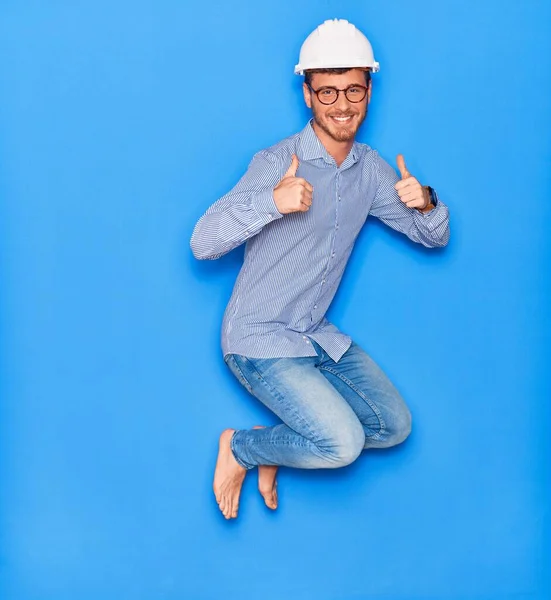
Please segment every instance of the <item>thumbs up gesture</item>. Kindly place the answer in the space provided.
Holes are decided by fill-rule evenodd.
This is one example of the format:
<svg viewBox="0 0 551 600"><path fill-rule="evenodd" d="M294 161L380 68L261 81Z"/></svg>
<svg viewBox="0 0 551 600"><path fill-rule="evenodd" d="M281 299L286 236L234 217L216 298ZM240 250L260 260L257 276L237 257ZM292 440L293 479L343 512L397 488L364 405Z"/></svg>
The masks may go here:
<svg viewBox="0 0 551 600"><path fill-rule="evenodd" d="M303 178L295 177L299 166L299 161L296 155L293 155L291 165L281 180L274 189L274 201L278 210L282 214L287 214L295 212L304 212L308 211L312 203L313 186Z"/></svg>
<svg viewBox="0 0 551 600"><path fill-rule="evenodd" d="M407 169L403 155L397 155L397 164L401 176L401 180L395 186L401 201L410 208L415 208L423 212L425 212L433 207L431 203L430 194L427 188L422 186L414 176L413 178Z"/></svg>

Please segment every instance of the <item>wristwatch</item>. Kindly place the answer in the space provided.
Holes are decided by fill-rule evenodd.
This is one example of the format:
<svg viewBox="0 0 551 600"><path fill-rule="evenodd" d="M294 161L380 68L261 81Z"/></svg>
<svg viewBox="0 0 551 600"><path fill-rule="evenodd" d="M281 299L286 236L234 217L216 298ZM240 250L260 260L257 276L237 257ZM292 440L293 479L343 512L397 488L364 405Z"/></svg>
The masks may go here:
<svg viewBox="0 0 551 600"><path fill-rule="evenodd" d="M429 193L430 199L430 203L435 207L437 206L438 200L435 190L430 186L425 186L427 189Z"/></svg>

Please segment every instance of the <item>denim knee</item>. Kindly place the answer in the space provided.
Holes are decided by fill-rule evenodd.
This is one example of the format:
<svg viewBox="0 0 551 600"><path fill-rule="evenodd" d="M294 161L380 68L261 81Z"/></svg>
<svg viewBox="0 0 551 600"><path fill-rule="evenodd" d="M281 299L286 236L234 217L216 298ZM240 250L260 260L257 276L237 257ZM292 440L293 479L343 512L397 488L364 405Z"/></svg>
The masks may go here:
<svg viewBox="0 0 551 600"><path fill-rule="evenodd" d="M358 422L342 428L334 432L331 438L318 445L319 448L327 462L327 468L339 468L349 465L357 459L361 453L365 444L365 433L362 426L358 420Z"/></svg>
<svg viewBox="0 0 551 600"><path fill-rule="evenodd" d="M384 436L385 446L389 447L397 445L405 441L411 432L412 424L412 418L409 409L404 405L401 409L392 415L392 420L388 424Z"/></svg>

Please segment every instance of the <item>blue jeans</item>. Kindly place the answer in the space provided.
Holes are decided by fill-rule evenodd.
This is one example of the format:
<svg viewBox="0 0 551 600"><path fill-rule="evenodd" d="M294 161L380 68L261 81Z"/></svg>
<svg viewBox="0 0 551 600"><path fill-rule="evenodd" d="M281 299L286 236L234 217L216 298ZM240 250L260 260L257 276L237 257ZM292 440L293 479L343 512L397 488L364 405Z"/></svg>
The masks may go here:
<svg viewBox="0 0 551 600"><path fill-rule="evenodd" d="M345 466L353 462L365 448L386 448L398 444L407 438L411 429L411 415L400 395L382 371L362 349L354 343L337 363L330 358L318 344L312 343L318 354L314 357L259 359L230 354L225 357L227 365L243 386L279 417L283 423L262 429L239 430L233 435L231 447L238 464L248 469L258 465L278 465L304 469L335 468Z"/></svg>

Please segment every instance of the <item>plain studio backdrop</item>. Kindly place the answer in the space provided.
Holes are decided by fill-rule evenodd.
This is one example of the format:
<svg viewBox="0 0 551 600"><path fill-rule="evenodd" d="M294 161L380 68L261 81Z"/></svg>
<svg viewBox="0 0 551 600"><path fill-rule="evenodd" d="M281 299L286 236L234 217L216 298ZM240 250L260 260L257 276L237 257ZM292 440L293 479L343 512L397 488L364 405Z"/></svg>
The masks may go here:
<svg viewBox="0 0 551 600"><path fill-rule="evenodd" d="M549 244L551 141L551 1L471 0L305 0L297 2L78 1L3 1L0 7L0 394L0 595L3 600L361 600L547 600L551 597L549 505L549 374L544 368L549 340ZM222 428L274 423L274 418L243 390L224 365L219 347L220 322L242 259L242 248L215 262L195 262L188 246L193 227L206 208L236 183L255 152L303 128L308 117L301 95L301 78L292 75L302 41L320 22L335 17L351 20L370 38L382 70L374 76L372 104L360 137L391 163L403 152L410 172L436 189L451 211L452 242L444 250L428 251L370 219L362 234L329 317L380 362L412 408L414 427L409 441L394 450L365 453L352 467L332 472L280 472L280 510L271 514L255 491L255 471L246 480L239 520L228 523L220 515L210 489L218 436Z"/></svg>

